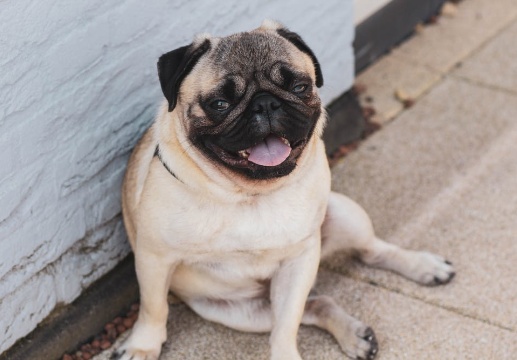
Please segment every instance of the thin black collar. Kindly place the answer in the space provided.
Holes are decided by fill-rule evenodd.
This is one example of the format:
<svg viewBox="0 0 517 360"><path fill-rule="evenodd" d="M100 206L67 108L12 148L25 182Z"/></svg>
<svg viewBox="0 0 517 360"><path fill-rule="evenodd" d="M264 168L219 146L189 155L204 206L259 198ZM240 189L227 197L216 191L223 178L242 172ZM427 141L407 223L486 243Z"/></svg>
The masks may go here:
<svg viewBox="0 0 517 360"><path fill-rule="evenodd" d="M161 156L159 145L156 145L156 147L154 155L156 158L157 156L159 160L168 172L177 180L182 183L183 183L170 168L165 162Z"/></svg>

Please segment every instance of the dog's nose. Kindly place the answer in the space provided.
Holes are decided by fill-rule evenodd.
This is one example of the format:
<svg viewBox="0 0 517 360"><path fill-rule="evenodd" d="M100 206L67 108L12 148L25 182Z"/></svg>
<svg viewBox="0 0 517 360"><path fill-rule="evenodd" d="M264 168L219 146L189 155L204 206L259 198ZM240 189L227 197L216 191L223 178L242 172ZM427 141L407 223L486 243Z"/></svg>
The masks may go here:
<svg viewBox="0 0 517 360"><path fill-rule="evenodd" d="M270 94L261 94L256 96L252 101L251 107L251 111L256 114L272 113L280 108L281 104L279 100L274 96Z"/></svg>

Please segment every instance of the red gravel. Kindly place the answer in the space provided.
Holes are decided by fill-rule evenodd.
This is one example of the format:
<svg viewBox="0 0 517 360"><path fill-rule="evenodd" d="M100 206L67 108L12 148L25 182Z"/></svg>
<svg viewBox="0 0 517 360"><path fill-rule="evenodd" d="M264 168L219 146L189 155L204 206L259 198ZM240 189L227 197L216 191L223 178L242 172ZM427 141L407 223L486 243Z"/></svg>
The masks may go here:
<svg viewBox="0 0 517 360"><path fill-rule="evenodd" d="M376 113L375 109L371 106L362 106L363 117L365 118L365 128L361 138L353 142L346 144L342 145L328 157L329 163L331 167L336 164L339 160L347 155L351 152L358 148L358 147L362 141L381 128L379 124L372 121L372 118ZM366 92L367 88L364 84L357 83L353 86L351 90L353 95L357 97L362 94Z"/></svg>
<svg viewBox="0 0 517 360"><path fill-rule="evenodd" d="M131 305L130 309L125 315L117 317L105 325L103 331L95 336L88 342L84 344L74 351L70 353L65 353L60 360L88 360L103 351L111 347L114 342L120 335L133 326L138 316L139 304L136 303Z"/></svg>

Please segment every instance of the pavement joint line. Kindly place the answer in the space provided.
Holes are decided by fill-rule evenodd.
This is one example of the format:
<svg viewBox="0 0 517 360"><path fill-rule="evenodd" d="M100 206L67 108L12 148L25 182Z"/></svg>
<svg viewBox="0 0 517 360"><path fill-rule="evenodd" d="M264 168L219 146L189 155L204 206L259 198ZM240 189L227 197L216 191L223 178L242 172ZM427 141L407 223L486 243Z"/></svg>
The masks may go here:
<svg viewBox="0 0 517 360"><path fill-rule="evenodd" d="M448 185L430 201L423 206L423 211L397 230L391 238L404 236L409 234L413 237L417 236L424 230L431 225L434 220L459 196L463 194L478 183L480 178L486 174L495 163L491 160L500 158L508 152L504 151L513 145L517 140L517 126L513 126L505 133L489 145L483 155L471 166L461 173L452 177ZM377 286L383 289L421 302L436 307L443 309L473 320L481 322L516 334L517 330L494 321L478 317L461 309L437 303L436 301L430 301L408 293L404 292L400 289L388 286L369 277L352 272L343 273L336 270L329 266L322 265L322 268L338 275L350 278L354 280L359 281L371 286Z"/></svg>
<svg viewBox="0 0 517 360"><path fill-rule="evenodd" d="M489 144L487 148L481 156L470 167L449 179L448 184L437 194L429 201L422 206L422 210L395 231L389 238L393 239L412 238L418 237L421 233L431 226L433 221L446 209L461 196L467 192L478 183L483 176L488 173L491 167L495 166L493 160L502 158L508 153L507 149L517 142L517 126L514 125L505 133Z"/></svg>
<svg viewBox="0 0 517 360"><path fill-rule="evenodd" d="M471 84L477 86L490 90L492 90L504 93L513 96L517 96L517 91L503 87L491 84L486 83L482 81L473 79L468 77L469 76L459 74L452 72L448 75L448 77Z"/></svg>
<svg viewBox="0 0 517 360"><path fill-rule="evenodd" d="M422 303L428 305L448 311L463 317L489 325L511 333L517 333L517 330L499 323L491 321L491 320L478 317L462 310L462 309L452 307L441 304L435 301L430 301L408 293L403 292L401 289L395 287L391 287L367 276L364 276L352 273L344 274L333 269L325 267L325 269L337 275L347 277L353 280L361 282L369 286L377 287L382 289Z"/></svg>
<svg viewBox="0 0 517 360"><path fill-rule="evenodd" d="M384 126L394 122L400 116L405 112L412 108L421 99L428 94L437 86L445 80L447 74L443 74L433 69L427 69L430 70L440 77L434 82L430 84L417 96L411 99L414 101L414 105L408 107L402 106L402 108L396 111L393 115L388 118L384 124L382 124L380 132ZM411 64L419 66L423 68L423 65L419 64Z"/></svg>
<svg viewBox="0 0 517 360"><path fill-rule="evenodd" d="M457 64L462 62L476 54L480 51L490 42L496 37L502 33L514 24L517 20L517 11L515 14L491 34L487 36L487 38L482 41L469 51L454 64L448 68L444 70L437 69L427 64L418 61L408 57L403 54L397 54L396 49L397 51L398 46L393 49L392 52L387 54L387 56L393 56L412 65L421 67L427 70L441 75L446 76L452 72L455 68ZM414 34L408 41L418 41L417 38L418 34ZM429 26L440 26L440 24L435 25L426 25ZM442 25L446 27L448 25ZM425 27L423 31L426 31Z"/></svg>
<svg viewBox="0 0 517 360"><path fill-rule="evenodd" d="M463 62L464 60L473 56L480 52L488 43L492 41L498 36L504 32L517 22L517 10L516 13L496 30L490 35L485 39L479 43L476 47L471 50L462 58L456 63ZM449 73L454 70L454 66L449 69L444 73Z"/></svg>

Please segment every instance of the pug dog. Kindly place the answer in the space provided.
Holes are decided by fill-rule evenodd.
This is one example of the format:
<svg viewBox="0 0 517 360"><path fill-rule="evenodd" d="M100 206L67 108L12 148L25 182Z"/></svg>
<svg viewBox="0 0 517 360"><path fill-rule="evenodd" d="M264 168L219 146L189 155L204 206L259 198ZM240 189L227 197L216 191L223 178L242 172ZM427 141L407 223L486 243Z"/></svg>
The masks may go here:
<svg viewBox="0 0 517 360"><path fill-rule="evenodd" d="M310 294L321 258L342 250L353 250L364 263L397 272L408 278L425 285L445 284L453 278L454 271L450 263L438 255L401 249L376 237L369 217L361 207L345 196L330 191L330 173L324 145L321 138L326 118L317 89L323 85L322 71L315 55L299 35L272 21L265 21L258 29L225 37L198 36L191 44L164 54L158 61L159 80L165 99L155 121L138 143L129 161L122 192L123 219L134 255L141 300L139 317L129 337L113 354L113 359L149 360L158 358L166 335L168 311L167 295L170 290L203 318L245 332L270 332L270 358L280 360L302 359L296 347L299 324L314 325L330 332L348 357L355 359L374 359L379 346L371 328L348 314L330 296Z"/></svg>

